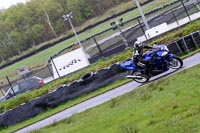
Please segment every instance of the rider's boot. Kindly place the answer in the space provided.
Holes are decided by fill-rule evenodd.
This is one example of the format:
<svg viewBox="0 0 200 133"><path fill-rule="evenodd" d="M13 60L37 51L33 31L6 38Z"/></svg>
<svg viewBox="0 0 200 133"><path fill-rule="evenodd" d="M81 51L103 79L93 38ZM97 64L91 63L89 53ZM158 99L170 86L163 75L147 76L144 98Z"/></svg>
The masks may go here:
<svg viewBox="0 0 200 133"><path fill-rule="evenodd" d="M148 66L147 65L144 69L144 76L148 78L152 77L151 76L151 68Z"/></svg>

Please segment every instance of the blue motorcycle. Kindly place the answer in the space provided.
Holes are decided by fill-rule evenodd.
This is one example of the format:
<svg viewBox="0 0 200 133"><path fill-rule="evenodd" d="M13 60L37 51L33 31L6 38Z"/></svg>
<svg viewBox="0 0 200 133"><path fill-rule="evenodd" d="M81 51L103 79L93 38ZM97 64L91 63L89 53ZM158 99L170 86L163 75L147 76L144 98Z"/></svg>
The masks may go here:
<svg viewBox="0 0 200 133"><path fill-rule="evenodd" d="M167 71L171 68L174 69L178 69L182 67L183 66L183 62L180 58L173 54L169 53L169 50L166 45L154 45L152 49L147 51L143 55L144 60L151 60L150 66L151 66L149 71L150 75L151 76L147 76L144 74L144 70L143 68L139 68L134 64L132 59L129 59L125 61L120 63L121 68L128 70L130 73L130 75L126 76L126 77L134 80L139 83L143 83L148 82L151 77L162 73Z"/></svg>

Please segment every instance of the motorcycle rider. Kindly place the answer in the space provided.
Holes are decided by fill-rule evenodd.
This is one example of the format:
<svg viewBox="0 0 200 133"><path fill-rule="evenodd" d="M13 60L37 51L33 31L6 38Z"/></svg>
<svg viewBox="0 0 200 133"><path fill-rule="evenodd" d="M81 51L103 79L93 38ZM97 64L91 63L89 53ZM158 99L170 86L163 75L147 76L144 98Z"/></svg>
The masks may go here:
<svg viewBox="0 0 200 133"><path fill-rule="evenodd" d="M154 47L145 44L139 41L136 41L134 44L134 48L133 52L132 56L133 54L133 63L138 67L144 69L144 75L148 77L150 76L150 72L149 68L150 70L150 65L151 59L147 60L144 60L143 57L143 50L146 49L151 49Z"/></svg>

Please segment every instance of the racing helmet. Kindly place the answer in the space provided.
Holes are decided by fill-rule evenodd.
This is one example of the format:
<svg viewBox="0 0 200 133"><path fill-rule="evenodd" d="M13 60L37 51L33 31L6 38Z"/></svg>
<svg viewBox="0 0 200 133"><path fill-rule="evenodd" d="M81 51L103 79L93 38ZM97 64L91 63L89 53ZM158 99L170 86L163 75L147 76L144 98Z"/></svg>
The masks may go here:
<svg viewBox="0 0 200 133"><path fill-rule="evenodd" d="M134 48L139 48L143 47L143 43L140 41L136 41L134 44Z"/></svg>

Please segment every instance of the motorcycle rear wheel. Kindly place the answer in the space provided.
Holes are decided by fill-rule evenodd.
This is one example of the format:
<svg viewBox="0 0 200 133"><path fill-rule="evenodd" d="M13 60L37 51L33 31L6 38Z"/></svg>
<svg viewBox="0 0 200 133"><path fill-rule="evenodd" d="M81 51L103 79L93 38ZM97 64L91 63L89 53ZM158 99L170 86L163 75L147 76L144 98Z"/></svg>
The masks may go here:
<svg viewBox="0 0 200 133"><path fill-rule="evenodd" d="M133 78L133 80L139 83L144 83L148 82L150 78L144 75L139 72L135 71L137 72L132 72L132 75L135 76L140 76L142 78Z"/></svg>

